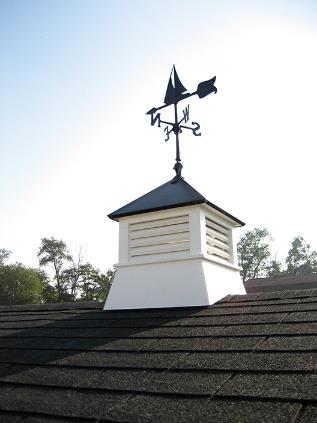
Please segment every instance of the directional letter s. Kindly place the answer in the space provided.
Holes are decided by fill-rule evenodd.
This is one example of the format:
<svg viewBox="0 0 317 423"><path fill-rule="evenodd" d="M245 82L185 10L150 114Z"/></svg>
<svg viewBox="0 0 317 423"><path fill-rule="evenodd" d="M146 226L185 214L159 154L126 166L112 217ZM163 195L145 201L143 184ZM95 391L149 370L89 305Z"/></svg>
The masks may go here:
<svg viewBox="0 0 317 423"><path fill-rule="evenodd" d="M199 131L200 127L199 123L195 122L192 122L192 125L194 125L194 128L192 128L193 134L196 136L201 136L201 135L200 131L198 134L197 131Z"/></svg>

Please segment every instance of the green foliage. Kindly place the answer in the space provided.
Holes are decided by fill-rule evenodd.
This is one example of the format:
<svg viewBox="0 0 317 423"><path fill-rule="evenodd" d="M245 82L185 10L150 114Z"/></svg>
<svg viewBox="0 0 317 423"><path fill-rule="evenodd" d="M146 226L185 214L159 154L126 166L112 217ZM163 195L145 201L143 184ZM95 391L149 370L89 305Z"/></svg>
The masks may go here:
<svg viewBox="0 0 317 423"><path fill-rule="evenodd" d="M64 260L70 261L71 257L67 249L67 247L64 241L55 239L54 236L50 238L43 238L41 241L41 245L39 249L38 254L40 265L52 264L56 268L61 269Z"/></svg>
<svg viewBox="0 0 317 423"><path fill-rule="evenodd" d="M115 272L109 269L106 275L102 273L97 269L96 269L89 263L85 263L76 268L72 268L66 269L63 273L63 277L70 281L70 289L74 286L74 282L77 289L72 291L72 301L80 300L81 301L104 301L108 294Z"/></svg>
<svg viewBox="0 0 317 423"><path fill-rule="evenodd" d="M306 242L302 236L298 236L293 239L288 255L285 261L286 269L283 271L282 263L275 259L271 259L270 246L271 236L267 229L262 229L256 228L245 233L240 239L237 245L238 249L238 261L242 269L241 275L244 280L263 276L270 277L276 277L290 274L293 275L307 274L317 272L317 252L311 249L311 246Z"/></svg>
<svg viewBox="0 0 317 423"><path fill-rule="evenodd" d="M41 245L38 254L40 265L43 266L50 265L54 271L53 285L49 283L45 284L44 295L46 301L54 302L77 301L104 301L108 294L114 275L114 270L109 270L105 275L96 269L89 263L84 261L80 250L77 257L72 257L69 253L66 245L64 241L53 238L42 238Z"/></svg>
<svg viewBox="0 0 317 423"><path fill-rule="evenodd" d="M291 246L291 249L289 250L288 255L286 259L287 269L286 273L296 275L303 274L312 273L317 271L317 252L312 250L310 245L305 241L303 237L298 236L293 239Z"/></svg>
<svg viewBox="0 0 317 423"><path fill-rule="evenodd" d="M43 302L43 275L38 270L24 267L22 264L17 263L12 265L4 265L0 266L0 304L14 304L37 303Z"/></svg>
<svg viewBox="0 0 317 423"><path fill-rule="evenodd" d="M62 277L62 268L65 262L69 262L72 259L67 249L65 242L61 240L58 240L53 237L49 238L43 238L37 255L39 259L40 266L52 265L54 272L55 289L56 289L57 302L70 301L71 299L70 295L67 291L67 286L65 286L65 282Z"/></svg>
<svg viewBox="0 0 317 423"><path fill-rule="evenodd" d="M241 274L243 281L247 279L254 278L266 275L266 271L269 265L271 256L270 251L270 242L272 239L270 234L266 228L260 229L261 228L256 228L245 233L240 239L237 245L238 255L238 260L239 264L242 269Z"/></svg>
<svg viewBox="0 0 317 423"><path fill-rule="evenodd" d="M0 266L4 265L6 260L8 259L11 253L12 252L3 248L0 248Z"/></svg>
<svg viewBox="0 0 317 423"><path fill-rule="evenodd" d="M101 273L98 271L94 278L94 282L95 288L93 300L99 301L103 301L104 302L108 296L116 271L116 269L109 269L106 274Z"/></svg>
<svg viewBox="0 0 317 423"><path fill-rule="evenodd" d="M58 301L57 291L55 287L53 285L49 284L48 284L43 287L43 302L46 303L57 303Z"/></svg>
<svg viewBox="0 0 317 423"><path fill-rule="evenodd" d="M83 258L80 251L76 259L70 255L65 242L52 237L42 239L38 254L40 266L48 266L52 268L53 272L53 276L52 280L42 269L37 269L27 268L21 264L17 263L13 265L4 265L5 260L8 258L11 252L3 248L0 251L0 304L46 303L80 301L105 301L109 292L115 272L115 270L110 269L104 274L87 262L83 262Z"/></svg>
<svg viewBox="0 0 317 423"><path fill-rule="evenodd" d="M286 273L282 270L282 263L278 261L275 259L273 259L269 264L266 270L266 276L271 277L276 277L281 276Z"/></svg>

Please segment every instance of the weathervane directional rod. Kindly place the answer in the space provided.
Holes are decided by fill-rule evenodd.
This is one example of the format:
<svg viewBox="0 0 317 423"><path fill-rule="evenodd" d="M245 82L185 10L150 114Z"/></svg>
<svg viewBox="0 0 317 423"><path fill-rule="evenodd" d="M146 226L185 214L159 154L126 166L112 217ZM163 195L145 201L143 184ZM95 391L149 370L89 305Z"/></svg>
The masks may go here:
<svg viewBox="0 0 317 423"><path fill-rule="evenodd" d="M176 173L175 177L170 181L173 183L177 182L181 176L182 167L180 156L179 135L182 131L182 128L191 130L195 136L199 136L202 134L199 132L200 126L197 122L192 122L192 127L180 124L183 122L186 123L189 119L189 104L183 111L183 118L178 122L178 114L177 105L180 101L197 94L199 98L202 98L212 93L212 92L217 93L217 89L214 84L216 80L216 77L211 78L210 80L199 83L195 92L191 93L186 92L187 90L181 82L178 76L174 65L171 72L168 84L164 101L165 104L159 107L153 108L146 113L151 115L151 124L153 127L157 121L159 128L162 122L167 125L164 129L166 136L165 141L169 141L169 134L174 131L176 142L176 162L174 166L174 169ZM159 110L174 104L174 122L170 122L161 120ZM170 125L172 128L168 129Z"/></svg>
<svg viewBox="0 0 317 423"><path fill-rule="evenodd" d="M174 127L174 131L176 138L176 160L177 162L181 161L180 157L179 140L179 134L180 130L178 122L177 105L178 104L174 104L175 123Z"/></svg>

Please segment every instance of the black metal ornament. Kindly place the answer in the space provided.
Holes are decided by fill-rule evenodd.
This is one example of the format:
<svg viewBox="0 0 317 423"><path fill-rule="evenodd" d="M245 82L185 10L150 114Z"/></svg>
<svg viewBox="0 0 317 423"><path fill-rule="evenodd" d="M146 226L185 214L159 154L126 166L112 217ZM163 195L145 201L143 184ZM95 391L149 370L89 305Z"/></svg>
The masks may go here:
<svg viewBox="0 0 317 423"><path fill-rule="evenodd" d="M199 123L195 122L191 122L191 126L183 125L189 121L189 104L183 110L183 115L182 119L178 120L178 114L177 103L196 94L199 98L203 98L212 93L217 93L217 89L215 86L216 76L215 76L209 80L199 83L195 92L189 93L185 87L181 82L176 71L175 65L173 65L168 84L164 100L164 105L150 109L146 114L151 115L151 125L153 126L157 123L157 127L161 127L161 123L165 124L164 131L166 136L165 141L170 140L170 133L174 131L176 142L176 162L173 169L174 169L176 173L175 177L171 181L171 183L175 183L180 179L183 166L180 158L179 135L182 131L182 129L187 129L192 131L193 135L197 136L201 136ZM174 105L174 122L169 122L161 119L161 113L156 113L160 110L171 105Z"/></svg>

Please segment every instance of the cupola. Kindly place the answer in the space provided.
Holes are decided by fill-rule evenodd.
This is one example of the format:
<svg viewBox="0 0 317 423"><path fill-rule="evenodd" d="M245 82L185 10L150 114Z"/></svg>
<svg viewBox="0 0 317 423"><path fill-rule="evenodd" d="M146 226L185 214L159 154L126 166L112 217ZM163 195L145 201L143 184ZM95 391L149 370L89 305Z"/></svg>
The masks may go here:
<svg viewBox="0 0 317 423"><path fill-rule="evenodd" d="M105 305L105 310L120 309L174 307L209 305L230 293L243 294L245 290L239 274L239 268L237 264L236 247L233 230L244 225L240 220L210 202L181 177L176 183L168 182L110 214L108 217L119 222L119 260L114 281Z"/></svg>
<svg viewBox="0 0 317 423"><path fill-rule="evenodd" d="M176 175L173 179L108 215L109 218L119 222L119 260L116 265L117 269L111 290L105 304L104 310L199 306L210 305L229 294L245 294L245 289L241 279L237 262L234 229L243 226L243 222L209 201L181 177L182 167L179 151L179 135L183 129L190 129L197 137L199 125L192 121L192 127L183 124L189 120L189 105L183 112L183 118L178 120L177 105L179 101L196 94L201 98L217 90L214 84L216 78L200 83L194 93L190 94L181 83L174 67L171 74L163 106L153 108L147 113L151 115L151 125L166 123L165 133L175 132L176 142L176 162L174 168ZM175 122L164 122L157 111L172 104L175 111Z"/></svg>

